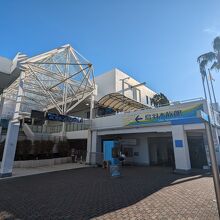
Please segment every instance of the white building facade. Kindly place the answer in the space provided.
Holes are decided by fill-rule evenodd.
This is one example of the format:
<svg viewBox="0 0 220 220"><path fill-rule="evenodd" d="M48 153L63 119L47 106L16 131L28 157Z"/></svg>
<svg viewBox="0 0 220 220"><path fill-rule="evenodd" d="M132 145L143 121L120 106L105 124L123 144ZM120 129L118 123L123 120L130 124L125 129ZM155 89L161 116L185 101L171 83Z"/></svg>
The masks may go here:
<svg viewBox="0 0 220 220"><path fill-rule="evenodd" d="M176 171L187 172L193 169L202 169L207 168L210 164L206 132L204 123L198 115L199 110L211 114L206 101L202 98L188 101L171 103L169 106L154 108L150 101L156 93L120 70L114 69L95 78L97 89L97 94L94 99L98 102L105 95L117 93L122 94L130 99L145 105L143 109L128 112L116 112L112 115L105 115L101 117L97 115L91 121L91 126L89 130L81 131L80 135L87 139L87 162L92 164L101 163L103 158L103 142L106 140L114 140L120 143L122 149L126 155L126 162L135 165L145 165L149 166L154 165L172 166ZM78 139L76 132L68 132L67 134L69 139L73 138ZM219 161L219 140L215 140L218 163ZM123 78L126 82L123 89Z"/></svg>
<svg viewBox="0 0 220 220"><path fill-rule="evenodd" d="M23 61L23 67L26 71L6 91L5 95L8 99L3 106L1 118L7 118L13 115L16 120L17 131L19 127L19 120L23 120L22 129L28 140L48 140L59 141L60 138L64 138L71 143L73 147L82 148L86 153L86 162L90 164L103 164L103 143L107 140L112 140L118 142L122 152L126 157L126 163L133 165L156 166L170 166L178 172L188 172L193 168L199 169L208 168L210 164L205 122L201 115L210 115L212 122L212 126L218 163L220 164L219 146L220 126L220 116L218 108L210 108L206 100L201 98L182 102L175 102L163 107L155 108L151 100L157 93L146 86L146 82L139 82L130 75L118 69L114 69L110 71L93 78L92 64L87 61L81 62L73 48L69 44L59 48ZM28 104L28 110L36 110L57 115L57 118L69 116L77 121L65 121L45 119L42 124L36 123L36 117L29 125L24 119L31 116L30 111L21 112L20 104ZM7 149L5 154L12 158L8 166L7 156L3 158L6 169L5 174L11 173L13 157L10 148L12 139L7 135L6 139ZM65 67L60 68L54 59L58 60ZM35 90L30 86L33 82L32 77L35 81ZM33 103L37 105L38 109L32 109ZM18 86L21 95L16 95ZM66 69L65 65L72 65ZM43 105L42 110L39 104ZM63 60L65 56L67 60Z"/></svg>
<svg viewBox="0 0 220 220"><path fill-rule="evenodd" d="M122 147L129 154L125 159L133 164L142 165L164 165L173 166L178 171L189 171L193 168L204 168L208 166L209 162L207 141L204 123L197 117L197 111L207 108L205 100L197 100L197 101L182 103L175 105L168 106L155 109L141 110L129 113L123 113L106 117L96 118L92 120L91 135L91 144L88 145L88 151L93 153L97 156L92 158L94 164L98 154L103 152L103 140L116 140L120 142Z"/></svg>
<svg viewBox="0 0 220 220"><path fill-rule="evenodd" d="M140 85L141 83L122 71L118 69L114 69L110 71L105 73L104 73L99 76L95 77L95 81L97 86L97 95L95 98L96 101L100 100L102 97L108 94L117 92L118 93L122 94L129 98L148 106L151 106L151 100L156 93L144 85Z"/></svg>

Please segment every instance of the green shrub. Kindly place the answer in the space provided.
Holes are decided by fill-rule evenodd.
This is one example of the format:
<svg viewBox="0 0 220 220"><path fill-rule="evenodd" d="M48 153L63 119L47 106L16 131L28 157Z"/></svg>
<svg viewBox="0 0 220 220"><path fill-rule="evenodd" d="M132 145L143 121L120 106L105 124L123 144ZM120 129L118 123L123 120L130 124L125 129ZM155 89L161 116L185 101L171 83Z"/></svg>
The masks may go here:
<svg viewBox="0 0 220 220"><path fill-rule="evenodd" d="M41 141L34 141L34 142L32 146L32 154L35 159L38 159L39 155L41 151Z"/></svg>
<svg viewBox="0 0 220 220"><path fill-rule="evenodd" d="M48 141L44 141L42 145L44 146L43 150L43 154L45 154L48 158L52 157L54 142L49 140Z"/></svg>
<svg viewBox="0 0 220 220"><path fill-rule="evenodd" d="M57 145L58 151L60 156L63 157L70 156L70 147L68 142L66 141L60 141L60 143L59 141Z"/></svg>
<svg viewBox="0 0 220 220"><path fill-rule="evenodd" d="M28 159L30 154L31 148L32 145L30 140L24 140L22 141L18 141L17 144L16 150L16 154L15 158L19 160L26 160Z"/></svg>
<svg viewBox="0 0 220 220"><path fill-rule="evenodd" d="M47 141L34 141L33 145L32 146L32 152L33 156L35 159L39 159L44 158L42 159L51 158L52 156L52 152L54 144L54 142L49 140Z"/></svg>
<svg viewBox="0 0 220 220"><path fill-rule="evenodd" d="M0 142L0 162L2 160L4 149L5 142L4 140L1 144Z"/></svg>

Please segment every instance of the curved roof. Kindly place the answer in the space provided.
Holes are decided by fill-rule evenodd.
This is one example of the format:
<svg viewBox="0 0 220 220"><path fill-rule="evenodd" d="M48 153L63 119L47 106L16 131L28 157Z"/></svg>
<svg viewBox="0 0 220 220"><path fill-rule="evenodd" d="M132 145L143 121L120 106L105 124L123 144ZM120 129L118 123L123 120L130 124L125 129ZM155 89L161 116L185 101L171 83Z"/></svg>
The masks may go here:
<svg viewBox="0 0 220 220"><path fill-rule="evenodd" d="M127 97L119 93L110 93L101 98L98 102L99 105L103 107L110 108L116 111L134 111L139 110L145 108L150 108L150 107L143 104Z"/></svg>

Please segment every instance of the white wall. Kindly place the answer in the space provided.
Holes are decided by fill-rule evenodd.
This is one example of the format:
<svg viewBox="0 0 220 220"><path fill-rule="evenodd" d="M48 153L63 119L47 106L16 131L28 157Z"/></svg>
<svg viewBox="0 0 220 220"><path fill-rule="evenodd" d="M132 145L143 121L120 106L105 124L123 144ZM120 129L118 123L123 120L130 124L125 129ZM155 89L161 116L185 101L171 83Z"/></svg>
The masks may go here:
<svg viewBox="0 0 220 220"><path fill-rule="evenodd" d="M88 130L80 130L78 131L66 132L66 135L67 139L87 139L88 137Z"/></svg>
<svg viewBox="0 0 220 220"><path fill-rule="evenodd" d="M95 78L95 82L97 86L97 96L95 96L95 101L99 101L102 97L110 93L112 93L116 91L115 84L115 74L114 70L110 70L112 71L107 72L96 77Z"/></svg>
<svg viewBox="0 0 220 220"><path fill-rule="evenodd" d="M174 125L176 126L172 126L173 147L174 149L175 161L176 169L179 170L186 170L186 171L191 169L191 166L189 152L188 144L186 132L184 130L184 126L182 125ZM176 141L178 140L182 141L182 147L178 147L175 145L175 141Z"/></svg>
<svg viewBox="0 0 220 220"><path fill-rule="evenodd" d="M122 141L123 145L122 143L123 148L131 148L133 149L133 157L126 157L126 161L132 163L136 164L149 165L149 150L147 134L121 134L120 137ZM108 135L110 136L105 136L101 138L103 139L113 139L116 137L112 135ZM136 140L136 144L129 144L129 139L134 139ZM99 147L97 144L97 152L99 152ZM134 153L137 152L138 152L138 156L135 156ZM101 145L101 142L98 144ZM123 141L123 140L127 140L127 141ZM125 143L127 142L127 144Z"/></svg>
<svg viewBox="0 0 220 220"><path fill-rule="evenodd" d="M98 94L95 98L96 102L97 101L105 95L112 93L117 92L122 94L122 83L121 79L125 78L130 77L126 82L124 85L125 89L125 91L124 95L132 99L133 99L133 92L131 88L129 86L130 85L133 86L141 83L139 82L127 74L118 69L114 69L110 71L95 77L95 81L97 85L98 89ZM146 101L146 95L150 98L152 98L156 93L150 89L143 85L136 88L141 91L141 101L143 104L147 104ZM126 83L130 84L128 85Z"/></svg>
<svg viewBox="0 0 220 220"><path fill-rule="evenodd" d="M10 60L4 57L0 57L0 72L7 73L5 74L10 74L11 73L11 69L13 62Z"/></svg>
<svg viewBox="0 0 220 220"><path fill-rule="evenodd" d="M132 99L134 98L133 96L133 92L131 88L129 88L129 86L130 84L132 86L142 83L143 82L139 82L127 74L118 69L115 69L116 81L116 92L122 93L122 83L121 79L123 79L129 77L131 77L128 79L124 81L127 82L124 84L125 88L125 96L126 96ZM137 89L139 89L141 93L141 103L146 104L146 96L149 96L147 97L152 98L156 93L147 87L143 85L142 86L138 86ZM127 85L126 83L128 83L129 85Z"/></svg>
<svg viewBox="0 0 220 220"><path fill-rule="evenodd" d="M148 140L146 134L140 134L130 135L130 134L125 136L126 138L137 139L137 144L133 146L131 145L126 147L130 147L133 148L133 153L136 152L140 153L139 154L138 156L133 155L133 162L138 164L142 164L149 165L149 151Z"/></svg>

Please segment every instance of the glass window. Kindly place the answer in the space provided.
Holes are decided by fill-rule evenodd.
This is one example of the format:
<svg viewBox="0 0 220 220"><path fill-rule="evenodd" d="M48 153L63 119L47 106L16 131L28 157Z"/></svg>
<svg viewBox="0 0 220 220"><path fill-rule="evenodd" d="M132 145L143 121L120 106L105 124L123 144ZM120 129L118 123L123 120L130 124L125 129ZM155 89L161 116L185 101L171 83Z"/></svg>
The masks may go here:
<svg viewBox="0 0 220 220"><path fill-rule="evenodd" d="M88 120L90 117L90 112L85 113L88 115L86 116Z"/></svg>
<svg viewBox="0 0 220 220"><path fill-rule="evenodd" d="M139 102L141 102L141 91L138 89L137 88L133 88L133 99Z"/></svg>
<svg viewBox="0 0 220 220"><path fill-rule="evenodd" d="M133 88L133 99L136 100L137 100L137 89L135 88Z"/></svg>
<svg viewBox="0 0 220 220"><path fill-rule="evenodd" d="M150 105L153 106L153 102L151 97L150 100Z"/></svg>
<svg viewBox="0 0 220 220"><path fill-rule="evenodd" d="M149 98L150 97L146 96L146 104L149 104Z"/></svg>

